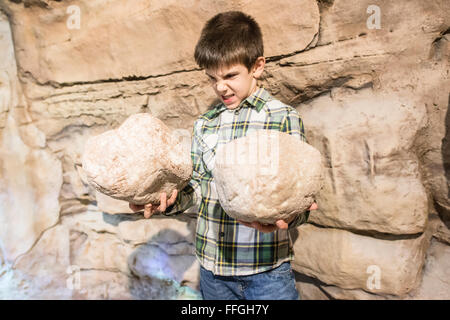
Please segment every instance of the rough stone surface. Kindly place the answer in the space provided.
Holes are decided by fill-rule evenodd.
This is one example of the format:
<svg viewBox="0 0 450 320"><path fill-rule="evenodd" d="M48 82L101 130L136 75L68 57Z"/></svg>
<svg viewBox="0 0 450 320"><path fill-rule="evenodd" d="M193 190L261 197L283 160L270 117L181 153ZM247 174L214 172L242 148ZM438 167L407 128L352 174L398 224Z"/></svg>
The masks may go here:
<svg viewBox="0 0 450 320"><path fill-rule="evenodd" d="M148 114L141 113L129 117L117 130L111 130L89 139L86 144L82 161L89 183L100 192L117 199L139 204L144 204L148 203L159 204L161 192L165 192L170 196L175 189L182 190L190 179L192 172L192 167L189 150L184 142L180 140L158 119Z"/></svg>
<svg viewBox="0 0 450 320"><path fill-rule="evenodd" d="M109 214L119 214L134 213L130 208L128 202L112 198L100 192L96 191L95 194L98 208L103 212L105 212Z"/></svg>
<svg viewBox="0 0 450 320"><path fill-rule="evenodd" d="M424 266L422 282L419 287L411 298L411 299L426 300L434 299L439 300L450 300L450 247L447 245L433 239L427 253L426 262Z"/></svg>
<svg viewBox="0 0 450 320"><path fill-rule="evenodd" d="M296 286L300 296L300 300L330 300L330 296L326 294L319 284L321 282L315 278L307 276L303 274L294 271L295 278L296 282Z"/></svg>
<svg viewBox="0 0 450 320"><path fill-rule="evenodd" d="M321 152L325 159L325 185L316 198L320 209L310 216L311 232L299 229L294 239L297 250L301 240L316 250L306 260L311 269L307 275L304 269L297 281L304 299L404 299L448 297L447 266L450 239L450 177L449 44L450 8L447 0L351 1L345 0L265 1L262 7L260 1L153 1L123 0L105 1L0 0L0 229L0 298L73 299L171 299L189 296L198 287L197 268L185 249L192 248L196 209L192 208L193 217L142 219L142 214L131 214L124 201L97 197L98 192L89 185L81 166L83 149L89 137L114 129L135 113L149 113L171 128L191 131L194 120L216 102L215 94L203 72L193 62L192 51L203 23L216 12L231 9L241 9L253 15L262 26L267 63L261 84L278 99L297 108L303 119L309 143ZM348 264L364 264L373 260L381 268L381 287L399 293L413 286L414 273L420 274L415 288L402 296L376 291L368 292L363 282L371 275L366 269L354 270ZM371 4L380 7L380 28L370 29L367 23L372 14L366 11ZM80 7L80 29L69 28L73 13L67 11L70 4ZM433 239L429 248L414 244L429 228ZM154 277L154 265L169 267L163 277ZM81 288L69 289L68 284L77 279L81 275ZM355 255L354 240L368 245ZM405 272L400 275L390 271L395 264ZM405 280L405 285L393 288L398 278ZM135 266L129 264L130 255L137 258ZM408 259L415 249L418 259ZM383 279L391 281L391 287L383 283ZM406 255L399 258L395 254L401 251Z"/></svg>
<svg viewBox="0 0 450 320"><path fill-rule="evenodd" d="M172 220L156 217L150 220L140 219L139 215L110 215L96 211L92 205L89 211L75 216L64 217L59 225L48 230L27 253L18 258L13 265L5 265L1 267L0 288L0 298L12 297L19 299L198 299L198 265L193 254L193 235L195 224L192 219L184 217Z"/></svg>
<svg viewBox="0 0 450 320"><path fill-rule="evenodd" d="M298 237L294 245L295 260L293 262L293 268L297 271L316 278L325 283L330 284L346 289L361 289L367 292L401 296L416 288L420 282L423 263L427 247L425 234L405 239L381 239L355 234L348 231L330 228L320 228L307 224L298 227Z"/></svg>
<svg viewBox="0 0 450 320"><path fill-rule="evenodd" d="M276 131L259 130L245 137L234 140L220 147L217 152L213 173L220 202L222 207L229 216L244 221L255 221L272 224L281 219L288 220L303 213L310 207L314 200L314 196L318 193L322 186L323 173L322 158L318 150L294 136Z"/></svg>
<svg viewBox="0 0 450 320"><path fill-rule="evenodd" d="M416 105L408 99L399 99L397 94L376 94L369 88L355 93L335 90L309 103L302 105L300 110L304 121L308 124L306 134L310 143L318 148L326 159L326 175L324 188L317 198L321 210L311 217L311 221L321 225L348 229L373 230L380 232L398 234L413 234L421 232L425 229L428 213L428 201L425 189L420 179L419 170L419 161L416 154L411 150L416 134L426 123L426 112L424 106Z"/></svg>
<svg viewBox="0 0 450 320"><path fill-rule="evenodd" d="M0 13L0 248L4 260L10 263L22 254L28 251L45 230L53 226L58 222L59 210L58 197L62 183L62 171L61 164L56 155L46 148L45 137L33 124L25 107L25 100L20 83L17 79L17 69L15 61L9 24L5 17Z"/></svg>
<svg viewBox="0 0 450 320"><path fill-rule="evenodd" d="M130 0L126 2L119 0L103 0L94 2L87 0L80 0L69 4L77 6L75 11L68 9L69 3L56 1L15 1L8 4L8 9L13 12L12 18L17 46L18 60L24 70L39 83L65 83L88 82L109 79L135 78L169 74L175 70L192 70L197 68L193 58L194 49L204 23L218 12L230 10L242 10L251 14L260 22L265 41L266 54L271 57L304 49L314 38L318 30L320 17L316 0L301 0L274 2L266 2L263 7L258 1L241 0L233 1L209 1L205 0L171 1ZM284 21L286 31L282 33L277 29L278 21ZM161 54L170 48L170 54ZM80 21L79 28L76 21Z"/></svg>

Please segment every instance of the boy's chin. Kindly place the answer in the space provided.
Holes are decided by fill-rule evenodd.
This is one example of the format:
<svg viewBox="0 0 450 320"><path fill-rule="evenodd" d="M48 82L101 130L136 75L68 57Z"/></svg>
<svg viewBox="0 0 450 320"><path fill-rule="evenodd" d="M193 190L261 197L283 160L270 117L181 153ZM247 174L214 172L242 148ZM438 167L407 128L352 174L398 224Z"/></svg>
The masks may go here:
<svg viewBox="0 0 450 320"><path fill-rule="evenodd" d="M231 110L235 109L239 106L240 102L241 101L238 101L233 103L226 105L228 104L224 103L227 109Z"/></svg>

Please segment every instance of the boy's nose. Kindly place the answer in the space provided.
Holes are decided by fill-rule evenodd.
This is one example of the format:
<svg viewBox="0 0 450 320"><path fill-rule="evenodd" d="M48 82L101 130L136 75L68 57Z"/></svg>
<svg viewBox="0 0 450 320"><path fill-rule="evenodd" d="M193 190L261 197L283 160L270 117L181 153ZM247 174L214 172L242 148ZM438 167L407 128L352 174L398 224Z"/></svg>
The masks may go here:
<svg viewBox="0 0 450 320"><path fill-rule="evenodd" d="M226 84L222 81L218 81L216 85L216 88L219 93L224 93L226 90Z"/></svg>

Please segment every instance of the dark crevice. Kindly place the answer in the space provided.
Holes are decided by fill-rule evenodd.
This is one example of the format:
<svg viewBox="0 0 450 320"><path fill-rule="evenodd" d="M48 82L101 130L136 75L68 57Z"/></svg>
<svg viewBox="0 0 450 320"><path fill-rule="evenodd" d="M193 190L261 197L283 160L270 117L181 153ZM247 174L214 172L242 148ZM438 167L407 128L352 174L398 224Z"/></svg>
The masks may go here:
<svg viewBox="0 0 450 320"><path fill-rule="evenodd" d="M436 38L432 43L434 44L440 41L445 35L450 34L450 27L440 33L439 37Z"/></svg>
<svg viewBox="0 0 450 320"><path fill-rule="evenodd" d="M317 0L317 2L319 6L319 8L327 8L331 7L334 3L334 0Z"/></svg>
<svg viewBox="0 0 450 320"><path fill-rule="evenodd" d="M423 235L423 233L407 234L395 234L385 233L375 230L361 230L352 228L332 227L327 227L317 224L313 222L307 222L317 228L326 229L332 228L331 229L347 231L358 235L370 237L381 240L388 240L392 241L401 240L409 240L416 239Z"/></svg>
<svg viewBox="0 0 450 320"><path fill-rule="evenodd" d="M115 78L103 79L88 81L61 82L52 81L52 80L43 83L38 81L30 72L21 70L21 74L25 77L30 79L37 84L43 86L47 85L56 88L68 87L78 85L94 84L107 83L115 83L127 81L140 81L155 78L165 77L180 73L186 73L190 72L201 71L201 68L195 68L191 69L176 70L168 73L155 75L143 76L127 76L120 78Z"/></svg>
<svg viewBox="0 0 450 320"><path fill-rule="evenodd" d="M310 50L310 49L315 47L315 45L319 42L320 32L322 17L322 11L321 6L323 5L322 2L324 2L331 6L334 0L318 0L319 14L319 24L317 32L315 34L312 39L304 49L295 51L291 53L279 55L274 56L266 57L266 62L273 62L278 61L285 58L291 57L300 53Z"/></svg>
<svg viewBox="0 0 450 320"><path fill-rule="evenodd" d="M330 300L336 300L336 299L323 289L322 286L329 286L331 285L325 283L319 279L314 277L309 276L294 270L294 274L296 282L306 283L314 285L317 288ZM302 299L302 294L300 291L300 299Z"/></svg>

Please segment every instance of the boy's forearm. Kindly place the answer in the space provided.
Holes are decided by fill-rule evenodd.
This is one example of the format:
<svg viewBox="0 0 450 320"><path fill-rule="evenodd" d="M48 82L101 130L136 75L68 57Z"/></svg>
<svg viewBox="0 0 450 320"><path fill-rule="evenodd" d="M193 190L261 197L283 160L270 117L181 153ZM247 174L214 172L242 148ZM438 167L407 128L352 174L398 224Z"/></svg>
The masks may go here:
<svg viewBox="0 0 450 320"><path fill-rule="evenodd" d="M189 184L184 188L178 194L174 204L166 209L166 210L163 214L167 216L175 215L181 213L185 211L196 204L197 198L197 196L194 188Z"/></svg>
<svg viewBox="0 0 450 320"><path fill-rule="evenodd" d="M301 214L295 218L292 222L290 222L288 226L288 230L293 229L307 222L309 217L310 212L309 210L302 214Z"/></svg>

